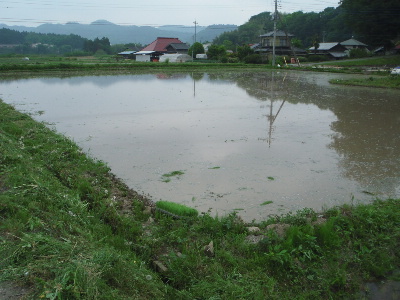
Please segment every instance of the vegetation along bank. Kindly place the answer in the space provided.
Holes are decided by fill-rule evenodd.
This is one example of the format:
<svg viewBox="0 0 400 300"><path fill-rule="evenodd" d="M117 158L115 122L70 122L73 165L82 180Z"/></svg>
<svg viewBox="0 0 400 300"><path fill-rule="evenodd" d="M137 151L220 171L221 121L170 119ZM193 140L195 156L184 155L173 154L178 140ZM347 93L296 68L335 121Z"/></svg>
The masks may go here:
<svg viewBox="0 0 400 300"><path fill-rule="evenodd" d="M311 299L366 298L365 282L399 279L400 251L400 199L378 201L368 205L347 205L331 208L321 213L308 209L291 214L273 217L260 223L247 224L234 214L219 218L204 214L190 214L182 218L157 212L152 202L131 190L113 175L105 163L87 156L73 142L0 101L0 292L7 293L6 286L12 286L15 294L30 299Z"/></svg>

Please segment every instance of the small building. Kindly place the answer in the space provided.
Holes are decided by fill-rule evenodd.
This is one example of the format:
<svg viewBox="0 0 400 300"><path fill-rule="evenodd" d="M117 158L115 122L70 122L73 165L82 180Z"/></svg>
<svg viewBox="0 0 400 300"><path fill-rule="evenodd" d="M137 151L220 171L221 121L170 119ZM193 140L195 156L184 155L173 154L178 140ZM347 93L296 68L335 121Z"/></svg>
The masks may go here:
<svg viewBox="0 0 400 300"><path fill-rule="evenodd" d="M134 54L138 51L124 51L117 54L120 57L127 59L134 59L135 57L135 55Z"/></svg>
<svg viewBox="0 0 400 300"><path fill-rule="evenodd" d="M278 48L281 49L285 49L289 48L290 50L290 41L294 36L295 35L288 33L287 35L284 31L280 30L277 30L275 36L275 52ZM270 32L260 35L261 43L261 48L268 48L273 47L274 43L274 31L270 31Z"/></svg>
<svg viewBox="0 0 400 300"><path fill-rule="evenodd" d="M367 47L369 47L365 44L352 38L350 39L339 43L343 46L347 48L346 49L350 50L353 49L363 49L367 50Z"/></svg>
<svg viewBox="0 0 400 300"><path fill-rule="evenodd" d="M182 42L177 38L158 37L156 40L151 43L141 50L142 51L156 51L163 54L164 53L178 53L177 48L178 50L183 52L184 47L190 48L186 44ZM180 44L182 45L177 45Z"/></svg>
<svg viewBox="0 0 400 300"><path fill-rule="evenodd" d="M162 62L179 63L190 61L192 60L192 57L187 54L179 54L174 53L176 54L165 54L161 56L159 61Z"/></svg>
<svg viewBox="0 0 400 300"><path fill-rule="evenodd" d="M172 53L187 54L189 49L189 46L185 43L171 43L166 47L167 53Z"/></svg>
<svg viewBox="0 0 400 300"><path fill-rule="evenodd" d="M196 54L196 59L207 59L207 57L208 59L207 54L203 53L205 54Z"/></svg>
<svg viewBox="0 0 400 300"><path fill-rule="evenodd" d="M274 41L274 37L275 35L275 53L278 55L290 54L292 52L290 40L294 37L294 35L289 33L285 33L284 31L280 30L276 30L276 33L274 34L274 31L269 32L260 36L260 45L259 45L261 52L273 52Z"/></svg>
<svg viewBox="0 0 400 300"><path fill-rule="evenodd" d="M340 43L334 42L331 43L320 43L317 49L316 50L314 46L309 48L309 54L312 55L326 55L332 57L330 58L338 59L343 58L348 56L347 52L347 48Z"/></svg>
<svg viewBox="0 0 400 300"><path fill-rule="evenodd" d="M274 45L275 47L275 55L281 55L290 56L295 54L298 55L305 55L306 51L302 49L291 46L291 39L294 38L294 34L287 33L281 30L276 30L275 35L273 30L265 34L259 36L260 38L260 43L256 44L250 46L256 53L265 54L269 56L274 52ZM275 46L274 43L274 35L275 37Z"/></svg>
<svg viewBox="0 0 400 300"><path fill-rule="evenodd" d="M159 60L160 55L163 55L159 52L155 51L142 51L144 50L135 53L136 59L136 61L141 62L158 62Z"/></svg>

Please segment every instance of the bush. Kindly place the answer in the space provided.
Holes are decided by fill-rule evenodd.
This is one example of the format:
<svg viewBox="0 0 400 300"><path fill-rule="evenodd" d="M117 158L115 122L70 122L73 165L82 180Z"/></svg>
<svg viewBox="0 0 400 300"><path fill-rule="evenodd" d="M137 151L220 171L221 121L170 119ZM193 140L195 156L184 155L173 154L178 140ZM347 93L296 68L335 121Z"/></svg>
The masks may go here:
<svg viewBox="0 0 400 300"><path fill-rule="evenodd" d="M260 55L258 54L252 54L247 56L243 59L246 64L262 64L262 59Z"/></svg>
<svg viewBox="0 0 400 300"><path fill-rule="evenodd" d="M72 51L74 52L66 53L63 55L67 57L80 56L91 56L92 54L88 52L82 51Z"/></svg>
<svg viewBox="0 0 400 300"><path fill-rule="evenodd" d="M357 48L355 49L351 49L350 52L350 58L364 58L369 56L369 54L366 49L363 49Z"/></svg>
<svg viewBox="0 0 400 300"><path fill-rule="evenodd" d="M309 62L313 62L324 61L329 60L328 56L324 55L310 55L308 56L308 60Z"/></svg>
<svg viewBox="0 0 400 300"><path fill-rule="evenodd" d="M228 59L228 63L238 63L239 61L240 60L236 57L229 57Z"/></svg>

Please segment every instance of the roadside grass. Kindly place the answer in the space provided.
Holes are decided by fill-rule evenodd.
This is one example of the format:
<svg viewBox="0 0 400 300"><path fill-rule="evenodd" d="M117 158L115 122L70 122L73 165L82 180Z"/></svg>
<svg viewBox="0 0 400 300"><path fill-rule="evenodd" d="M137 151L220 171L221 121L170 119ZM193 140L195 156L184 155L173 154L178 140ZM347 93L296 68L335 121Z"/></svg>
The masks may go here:
<svg viewBox="0 0 400 300"><path fill-rule="evenodd" d="M153 218L145 213L145 207L151 202L130 190L111 174L106 164L84 154L74 143L0 101L0 281L15 281L30 287L31 293L25 297L31 299L308 299L355 299L362 283L372 280L381 280L400 267L400 200L392 199L365 204L334 207L320 213L307 209L290 214L271 217L263 222L246 224L235 213L222 217L214 217L206 213L190 218ZM248 226L257 226L260 230L254 233L249 231ZM161 270L154 267L154 260L165 266ZM211 243L214 249L206 253L205 247ZM280 231L272 227L285 229Z"/></svg>
<svg viewBox="0 0 400 300"><path fill-rule="evenodd" d="M0 233L1 240L0 281L9 280L20 281L32 287L34 291L32 298L42 298L91 299L127 298L135 295L145 298L155 298L163 296L162 282L131 250L131 244L136 242L142 230L140 218L129 218L118 212L122 210L121 198L132 197L133 202L135 195L120 185L118 190L113 177L104 163L89 158L81 152L79 148L70 141L0 102L0 181L2 187L0 195ZM144 277L152 273L154 280L149 283ZM140 208L141 203L136 201Z"/></svg>
<svg viewBox="0 0 400 300"><path fill-rule="evenodd" d="M359 79L361 78L347 79L333 79L329 81L332 84L344 85L357 86L376 87L385 88L391 88L400 89L400 76L398 75L387 75L389 76L385 76L375 77L371 76L367 78Z"/></svg>
<svg viewBox="0 0 400 300"><path fill-rule="evenodd" d="M355 59L341 60L337 60L329 62L324 62L321 64L325 65L346 66L359 66L357 67L364 66L392 66L392 67L400 65L400 55L394 55L390 56L380 56L365 58Z"/></svg>

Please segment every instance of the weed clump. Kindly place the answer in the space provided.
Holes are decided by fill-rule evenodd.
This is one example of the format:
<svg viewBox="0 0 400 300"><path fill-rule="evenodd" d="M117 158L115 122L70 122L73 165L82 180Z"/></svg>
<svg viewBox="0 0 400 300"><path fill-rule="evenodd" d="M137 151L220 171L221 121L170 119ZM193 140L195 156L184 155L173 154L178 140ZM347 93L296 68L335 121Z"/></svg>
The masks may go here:
<svg viewBox="0 0 400 300"><path fill-rule="evenodd" d="M188 207L184 205L172 202L166 201L160 201L156 202L156 207L171 213L177 216L184 217L195 217L198 215L198 211L196 209Z"/></svg>

